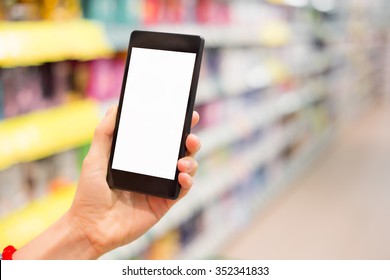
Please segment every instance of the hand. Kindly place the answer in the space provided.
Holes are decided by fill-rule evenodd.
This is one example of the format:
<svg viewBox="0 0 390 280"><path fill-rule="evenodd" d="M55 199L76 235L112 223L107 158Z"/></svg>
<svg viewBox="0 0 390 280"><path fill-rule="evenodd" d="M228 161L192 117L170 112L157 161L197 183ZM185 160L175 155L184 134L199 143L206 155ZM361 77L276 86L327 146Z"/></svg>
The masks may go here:
<svg viewBox="0 0 390 280"><path fill-rule="evenodd" d="M105 117L96 129L90 150L84 161L74 201L68 213L70 220L74 222L93 248L97 257L115 248L126 244L138 238L159 221L164 214L180 199L186 195L192 186L192 178L196 173L198 164L194 158L195 153L200 149L200 141L195 135L191 134L186 139L187 156L178 161L179 175L178 179L181 186L181 192L178 200L170 200L132 192L110 189L106 181L106 176L117 110L116 106L108 111ZM195 126L199 119L198 113L194 112L191 126Z"/></svg>

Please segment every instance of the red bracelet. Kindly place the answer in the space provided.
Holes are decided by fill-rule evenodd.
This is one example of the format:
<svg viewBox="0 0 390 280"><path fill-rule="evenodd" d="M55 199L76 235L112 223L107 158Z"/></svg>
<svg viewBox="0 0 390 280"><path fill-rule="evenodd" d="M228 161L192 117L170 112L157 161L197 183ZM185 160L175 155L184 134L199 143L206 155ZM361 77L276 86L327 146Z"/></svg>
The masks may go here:
<svg viewBox="0 0 390 280"><path fill-rule="evenodd" d="M5 247L2 253L2 260L11 260L13 259L13 255L17 250L16 248L10 245L10 246Z"/></svg>

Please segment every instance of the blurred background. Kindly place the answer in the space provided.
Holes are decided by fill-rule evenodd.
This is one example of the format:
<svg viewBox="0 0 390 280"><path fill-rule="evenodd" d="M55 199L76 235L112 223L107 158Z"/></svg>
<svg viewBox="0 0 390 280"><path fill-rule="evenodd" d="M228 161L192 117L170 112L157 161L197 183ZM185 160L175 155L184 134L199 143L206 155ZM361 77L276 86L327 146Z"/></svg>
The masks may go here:
<svg viewBox="0 0 390 280"><path fill-rule="evenodd" d="M390 74L390 2L384 0L54 0L1 0L0 8L0 248L12 244L19 248L46 228L67 210L72 200L82 161L88 150L95 127L109 106L118 102L129 36L132 30L139 29L200 34L207 40L197 95L196 110L201 114L201 120L195 131L202 140L202 148L197 157L200 165L193 189L162 221L134 243L117 249L101 257L107 259L207 259L211 258L256 259L390 259L390 80L386 79Z"/></svg>

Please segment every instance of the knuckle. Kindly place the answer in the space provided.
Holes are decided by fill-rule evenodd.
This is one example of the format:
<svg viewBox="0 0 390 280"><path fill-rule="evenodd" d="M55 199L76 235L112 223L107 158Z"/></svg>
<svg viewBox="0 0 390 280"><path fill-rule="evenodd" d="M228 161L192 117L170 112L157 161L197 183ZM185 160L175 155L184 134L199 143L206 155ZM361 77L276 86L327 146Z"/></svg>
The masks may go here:
<svg viewBox="0 0 390 280"><path fill-rule="evenodd" d="M192 171L195 173L198 169L199 165L197 161L195 160L193 160L193 166Z"/></svg>

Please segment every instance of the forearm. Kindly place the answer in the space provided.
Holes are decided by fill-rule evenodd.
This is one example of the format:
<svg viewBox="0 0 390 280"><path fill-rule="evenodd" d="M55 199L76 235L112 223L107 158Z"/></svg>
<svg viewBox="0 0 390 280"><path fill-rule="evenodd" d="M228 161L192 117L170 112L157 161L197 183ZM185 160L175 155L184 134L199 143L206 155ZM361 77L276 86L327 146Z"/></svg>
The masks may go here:
<svg viewBox="0 0 390 280"><path fill-rule="evenodd" d="M21 259L95 259L99 257L97 253L83 233L79 228L76 222L67 211L60 219L32 241L14 253L13 258L14 260Z"/></svg>

